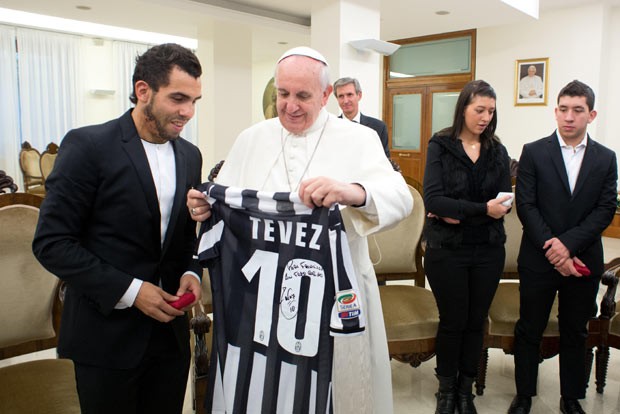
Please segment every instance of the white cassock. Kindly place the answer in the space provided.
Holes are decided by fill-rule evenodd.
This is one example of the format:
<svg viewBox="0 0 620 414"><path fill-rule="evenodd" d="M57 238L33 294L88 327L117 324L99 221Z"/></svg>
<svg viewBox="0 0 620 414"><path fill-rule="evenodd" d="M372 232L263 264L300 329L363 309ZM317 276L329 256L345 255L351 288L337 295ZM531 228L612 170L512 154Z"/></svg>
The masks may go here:
<svg viewBox="0 0 620 414"><path fill-rule="evenodd" d="M344 338L335 336L333 378L334 408L336 413L393 413L391 374L385 329L376 277L368 252L366 236L400 221L411 212L413 201L407 186L400 173L394 171L386 157L376 132L364 126L337 118L323 108L314 124L302 135L293 135L283 128L278 118L263 121L243 131L236 140L216 180L220 184L264 191L297 191L302 179L323 176L345 183L358 183L365 188L369 201L366 206L359 208L348 207L341 210L366 314L366 331L363 335Z"/></svg>
<svg viewBox="0 0 620 414"><path fill-rule="evenodd" d="M533 76L526 76L521 79L519 83L519 94L525 99L541 99L540 97L543 93L543 82L540 76L535 75ZM529 96L529 91L534 90L536 95L534 96Z"/></svg>

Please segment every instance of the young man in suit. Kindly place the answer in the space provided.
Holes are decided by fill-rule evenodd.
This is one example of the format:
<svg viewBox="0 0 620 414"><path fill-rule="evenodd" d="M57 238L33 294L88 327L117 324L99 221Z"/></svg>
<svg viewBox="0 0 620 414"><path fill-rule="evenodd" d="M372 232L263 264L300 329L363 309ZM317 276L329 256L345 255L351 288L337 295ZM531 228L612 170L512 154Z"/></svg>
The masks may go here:
<svg viewBox="0 0 620 414"><path fill-rule="evenodd" d="M198 301L201 295L200 278L201 268L193 258L197 228L185 207L185 193L201 181L201 155L197 147L180 137L183 127L194 115L196 102L201 96L201 66L193 52L179 45L166 44L153 47L137 58L133 79L133 93L130 99L135 106L119 118L100 125L90 126L69 131L62 141L54 169L46 182L47 196L41 208L38 226L33 243L33 251L41 263L65 283L66 289L58 349L60 357L73 359L81 407L84 413L181 413L189 367L189 327L184 312L168 304L186 292L192 292Z"/></svg>
<svg viewBox="0 0 620 414"><path fill-rule="evenodd" d="M362 97L362 90L359 82L356 78L345 77L337 80L333 85L334 94L342 111L340 118L346 117L346 119L359 123L376 131L380 139L387 158L390 159L390 155L388 143L388 135L386 123L378 119L364 115L359 110L359 102Z"/></svg>
<svg viewBox="0 0 620 414"><path fill-rule="evenodd" d="M524 229L518 259L520 282L520 317L515 329L515 377L517 393L507 413L512 414L530 413L531 397L536 394L540 342L557 292L559 297L560 363L561 413L584 413L578 400L584 398L587 381L585 374L585 344L587 337L587 323L592 314L601 275L604 267L601 234L612 220L616 205L617 183L617 167L615 153L595 141L586 133L587 125L595 119L594 94L590 87L576 80L566 85L559 93L555 111L557 130L550 136L525 145L520 159L516 187L517 212ZM580 266L586 266L590 272L589 277L580 272Z"/></svg>

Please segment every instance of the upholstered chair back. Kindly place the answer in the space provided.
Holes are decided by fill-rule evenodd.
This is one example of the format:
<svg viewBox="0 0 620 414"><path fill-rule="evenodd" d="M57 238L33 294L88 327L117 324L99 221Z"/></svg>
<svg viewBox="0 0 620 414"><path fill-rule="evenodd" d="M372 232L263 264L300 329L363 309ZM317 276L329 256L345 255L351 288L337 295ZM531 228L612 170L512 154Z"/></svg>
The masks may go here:
<svg viewBox="0 0 620 414"><path fill-rule="evenodd" d="M32 243L40 210L32 205L18 204L0 205L0 291L4 295L0 305L0 317L3 325L0 331L0 348L35 340L55 337L52 316L52 311L58 279L41 266L32 252ZM23 196L37 197L32 195L20 193L0 195L3 198Z"/></svg>
<svg viewBox="0 0 620 414"><path fill-rule="evenodd" d="M392 228L370 236L368 238L369 252L376 274L409 274L409 278L413 278L411 274L418 272L419 265L416 261L416 249L420 241L425 221L425 209L422 197L418 191L410 185L408 185L410 191L413 198L413 210L409 216Z"/></svg>

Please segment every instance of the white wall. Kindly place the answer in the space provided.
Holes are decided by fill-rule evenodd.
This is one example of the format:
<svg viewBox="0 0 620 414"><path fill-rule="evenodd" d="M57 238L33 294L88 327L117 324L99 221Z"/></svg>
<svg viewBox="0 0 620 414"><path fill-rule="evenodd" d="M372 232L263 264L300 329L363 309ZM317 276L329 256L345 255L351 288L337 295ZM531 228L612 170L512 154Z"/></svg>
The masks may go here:
<svg viewBox="0 0 620 414"><path fill-rule="evenodd" d="M526 23L478 29L477 46L476 78L486 79L498 92L498 133L512 157L519 158L523 144L551 133L555 127L554 110L557 94L563 85L574 79L582 80L593 88L597 96L596 108L599 115L588 130L596 140L620 153L620 127L616 118L620 111L620 78L612 75L620 72L620 9L598 5L561 10L541 15L540 19ZM205 21L199 34L198 55L203 65L203 98L199 104L197 115L200 126L200 147L204 157L204 172L205 178L213 163L224 157L238 132L252 124L264 119L262 111L262 94L267 81L273 76L274 64L282 51L274 49L274 56L248 66L248 32L243 33L244 44L238 44L238 32L231 30L223 36L218 36L212 22ZM111 42L106 40L101 44L84 37L83 51L89 67L85 76L85 99L84 124L100 123L119 116L115 101L118 97L98 97L87 92L91 89L110 89L112 84L111 53ZM515 59L549 57L548 106L514 106ZM229 46L238 52L241 47L244 57L242 67L232 68L228 66L238 60L233 54L226 59L225 66L220 66L215 48L216 42L219 48ZM232 109L225 119L215 115L225 101L242 111L236 114ZM232 93L229 87L244 77L243 87ZM370 105L371 96L366 96L362 106ZM228 79L221 79L224 73Z"/></svg>
<svg viewBox="0 0 620 414"><path fill-rule="evenodd" d="M80 126L98 124L120 116L116 102L118 98L118 91L113 95L95 95L89 92L92 89L101 89L114 90L115 86L114 73L112 69L112 42L109 40L95 39L84 37L82 40L82 55L87 69L83 75L84 77L84 99L83 118ZM128 96L123 98L128 100Z"/></svg>
<svg viewBox="0 0 620 414"><path fill-rule="evenodd" d="M269 81L274 75L275 63L279 56L272 60L256 63L255 62L252 68L252 93L251 97L252 113L252 124L259 122L265 119L264 115L262 101L263 103L263 93Z"/></svg>
<svg viewBox="0 0 620 414"><path fill-rule="evenodd" d="M476 78L487 80L495 89L498 95L498 134L506 146L511 156L518 159L524 144L550 134L556 127L554 112L558 91L572 79L579 79L593 88L597 98L596 107L599 116L589 127L590 134L598 141L616 151L620 150L620 143L613 139L618 133L617 121L612 126L613 114L620 114L620 101L618 97L618 80L609 75L620 71L620 33L620 8L610 9L600 5L561 10L541 15L538 21L533 20L528 23L478 29L477 40ZM541 58L549 57L548 76L548 106L514 106L515 59ZM600 45L608 46L604 51Z"/></svg>

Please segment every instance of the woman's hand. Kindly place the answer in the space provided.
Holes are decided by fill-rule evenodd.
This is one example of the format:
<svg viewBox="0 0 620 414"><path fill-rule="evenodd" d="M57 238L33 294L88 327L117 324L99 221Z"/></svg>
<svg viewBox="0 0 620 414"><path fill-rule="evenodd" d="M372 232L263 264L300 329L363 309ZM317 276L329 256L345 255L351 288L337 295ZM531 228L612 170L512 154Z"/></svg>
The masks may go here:
<svg viewBox="0 0 620 414"><path fill-rule="evenodd" d="M511 196L507 195L501 197L489 200L486 204L487 206L487 215L495 219L499 219L507 214L511 207L508 207L502 204L504 202L511 199Z"/></svg>
<svg viewBox="0 0 620 414"><path fill-rule="evenodd" d="M447 223L448 224L460 224L460 220L448 217L440 217L430 212L427 215L428 218L435 218L443 221Z"/></svg>

